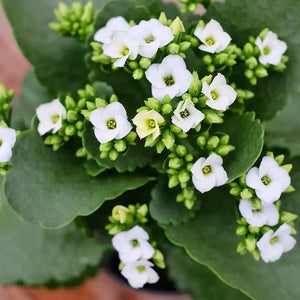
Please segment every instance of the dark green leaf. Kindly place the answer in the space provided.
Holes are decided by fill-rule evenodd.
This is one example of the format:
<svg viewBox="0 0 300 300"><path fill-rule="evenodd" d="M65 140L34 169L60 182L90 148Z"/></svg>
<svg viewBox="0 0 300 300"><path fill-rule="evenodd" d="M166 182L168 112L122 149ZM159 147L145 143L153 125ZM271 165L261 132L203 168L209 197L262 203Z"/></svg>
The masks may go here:
<svg viewBox="0 0 300 300"><path fill-rule="evenodd" d="M88 176L79 160L75 157L74 153L70 152L66 149L54 152L43 144L43 139L34 131L30 131L22 134L19 138L14 148L12 162L13 168L8 172L5 183L5 190L6 196L9 202L22 218L39 223L42 227L49 228L58 228L68 224L77 216L89 215L101 206L105 201L114 199L127 190L135 189L147 183L151 178L137 174L128 174L118 175L111 173L95 178Z"/></svg>
<svg viewBox="0 0 300 300"><path fill-rule="evenodd" d="M244 256L240 256L236 251L236 246L240 238L235 235L236 222L235 209L226 189L217 189L207 194L205 203L203 202L201 210L194 219L178 226L171 226L165 227L167 236L176 244L184 247L189 255L196 261L207 266L214 272L224 281L231 286L240 289L246 294L258 300L262 300L271 299L275 300L290 299L300 299L300 287L298 283L298 276L300 265L300 248L298 244L291 252L285 253L279 261L267 264L262 261L257 262L248 254ZM282 198L282 209L296 213L300 211L300 207L299 198L297 193L285 194ZM296 190L300 190L300 160L299 158L293 162L294 164L294 172L292 172L292 183ZM300 228L300 224L298 219L295 229L299 232Z"/></svg>
<svg viewBox="0 0 300 300"><path fill-rule="evenodd" d="M1 284L13 284L20 283L30 285L44 285L50 283L66 284L72 281L82 279L93 269L96 270L102 257L107 245L98 243L94 240L85 236L84 232L73 223L62 229L56 230L45 230L36 224L21 220L12 210L7 203L2 201L0 216L0 278Z"/></svg>
<svg viewBox="0 0 300 300"><path fill-rule="evenodd" d="M230 181L234 180L249 170L253 165L258 158L262 150L263 144L264 129L262 125L259 121L254 119L254 113L248 113L241 116L235 115L234 114L226 116L223 124L216 127L221 131L224 132L230 136L230 144L236 147L230 154L224 158L224 167L227 172Z"/></svg>
<svg viewBox="0 0 300 300"><path fill-rule="evenodd" d="M278 34L279 38L287 42L288 46L288 50L287 54L290 59L287 65L287 69L283 73L271 72L269 77L260 80L255 91L256 96L249 104L249 108L256 111L257 117L263 120L268 120L274 117L277 111L282 109L290 98L299 90L300 66L300 58L299 54L300 48L300 34L299 30L300 26L300 2L293 0L226 0L226 3L213 3L209 8L206 15L207 21L211 18L215 19L221 23L225 31L231 35L233 42L241 46L245 43L250 35L256 36L266 27Z"/></svg>

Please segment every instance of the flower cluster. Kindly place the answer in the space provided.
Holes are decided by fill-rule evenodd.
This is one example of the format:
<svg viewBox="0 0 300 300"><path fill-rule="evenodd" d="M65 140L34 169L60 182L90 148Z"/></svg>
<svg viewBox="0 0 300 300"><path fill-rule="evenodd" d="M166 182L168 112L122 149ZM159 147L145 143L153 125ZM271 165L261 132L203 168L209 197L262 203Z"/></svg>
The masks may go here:
<svg viewBox="0 0 300 300"><path fill-rule="evenodd" d="M295 245L296 241L290 234L296 232L293 230L293 222L297 217L297 215L280 211L281 203L280 198L283 192L292 192L291 179L288 172L291 170L291 165L281 165L284 158L283 154L274 158L273 153L267 153L270 155L263 158L259 167L254 167L249 170L247 174L240 179L240 184L234 183L231 184L231 193L242 198L239 203L239 210L243 218L238 221L237 234L245 236L238 246L238 251L242 254L250 251L255 259L261 258L266 262L272 262L278 260L284 252L290 251Z"/></svg>

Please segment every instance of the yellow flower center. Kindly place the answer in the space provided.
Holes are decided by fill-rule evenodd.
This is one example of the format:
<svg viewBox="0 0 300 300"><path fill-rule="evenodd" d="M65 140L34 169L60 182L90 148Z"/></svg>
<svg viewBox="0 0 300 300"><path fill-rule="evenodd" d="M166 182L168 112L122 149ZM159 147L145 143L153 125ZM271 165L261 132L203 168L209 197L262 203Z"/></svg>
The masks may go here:
<svg viewBox="0 0 300 300"><path fill-rule="evenodd" d="M116 121L113 119L109 120L106 122L106 124L107 128L110 129L115 129L117 124L116 125Z"/></svg>
<svg viewBox="0 0 300 300"><path fill-rule="evenodd" d="M146 43L150 43L154 41L155 39L152 35L147 38L145 40Z"/></svg>
<svg viewBox="0 0 300 300"><path fill-rule="evenodd" d="M140 265L136 267L137 271L140 273L144 272L146 270L145 266L141 265Z"/></svg>
<svg viewBox="0 0 300 300"><path fill-rule="evenodd" d="M123 50L119 53L123 56L129 55L128 54L129 52L129 48L126 46L124 46Z"/></svg>
<svg viewBox="0 0 300 300"><path fill-rule="evenodd" d="M215 40L211 37L209 37L204 41L208 44L207 45L211 46L215 44Z"/></svg>
<svg viewBox="0 0 300 300"><path fill-rule="evenodd" d="M135 239L133 240L131 240L130 243L133 248L134 248L138 246L139 246L139 242Z"/></svg>
<svg viewBox="0 0 300 300"><path fill-rule="evenodd" d="M170 75L164 78L164 83L165 81L166 86L171 86L175 84L175 81L172 75Z"/></svg>
<svg viewBox="0 0 300 300"><path fill-rule="evenodd" d="M52 121L53 124L57 123L60 117L58 114L56 114L51 117Z"/></svg>
<svg viewBox="0 0 300 300"><path fill-rule="evenodd" d="M202 168L202 171L204 175L207 175L212 172L212 170L211 166L206 166Z"/></svg>
<svg viewBox="0 0 300 300"><path fill-rule="evenodd" d="M270 239L270 244L273 244L279 241L279 238L276 236Z"/></svg>
<svg viewBox="0 0 300 300"><path fill-rule="evenodd" d="M268 55L270 52L271 51L269 47L267 46L263 48L263 51L264 55Z"/></svg>
<svg viewBox="0 0 300 300"><path fill-rule="evenodd" d="M148 122L150 128L155 128L156 127L156 123L154 119L150 119Z"/></svg>
<svg viewBox="0 0 300 300"><path fill-rule="evenodd" d="M189 116L190 114L188 110L186 109L180 112L180 114L181 118L185 118Z"/></svg>
<svg viewBox="0 0 300 300"><path fill-rule="evenodd" d="M271 179L266 175L262 177L261 180L263 184L267 186L268 185L271 183Z"/></svg>
<svg viewBox="0 0 300 300"><path fill-rule="evenodd" d="M215 90L211 92L211 96L213 100L216 100L218 97L218 95L216 91Z"/></svg>

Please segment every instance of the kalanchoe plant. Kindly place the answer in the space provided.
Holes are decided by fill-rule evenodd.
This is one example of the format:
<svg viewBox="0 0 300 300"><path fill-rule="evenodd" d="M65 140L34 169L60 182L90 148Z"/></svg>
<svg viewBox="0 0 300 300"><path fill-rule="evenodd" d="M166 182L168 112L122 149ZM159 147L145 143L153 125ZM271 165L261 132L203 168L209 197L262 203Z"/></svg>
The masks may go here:
<svg viewBox="0 0 300 300"><path fill-rule="evenodd" d="M47 6L36 0L31 0L28 6L19 0L2 0L21 48L34 66L35 74L31 72L25 79L20 99L11 103L14 94L0 85L0 173L3 177L3 203L0 215L0 254L5 258L0 264L0 283L22 283L30 285L67 284L86 278L99 264L105 252L119 257L119 271L134 289L158 282L164 268L177 287L191 293L195 299L229 298L234 299L298 299L300 294L296 273L299 267L297 240L299 201L297 193L300 183L299 137L290 132L290 128L299 129L298 118L291 119L292 124L287 125L288 116L280 125L294 146L281 138L276 115L297 92L300 75L299 49L300 4L290 0L230 0L209 5L210 1L180 1L185 5L180 12L175 6L164 4L157 0L124 0L63 3L47 0ZM34 15L28 27L23 25L31 6L36 6L42 16ZM207 9L204 16L184 14L188 11L194 11L201 2ZM291 18L289 29L279 24L284 10ZM39 238L54 251L39 250ZM25 272L5 267L7 263L20 265ZM22 239L10 238L19 231ZM19 14L20 4L25 16ZM66 249L65 253L60 252L61 245ZM42 266L33 271L32 265Z"/></svg>

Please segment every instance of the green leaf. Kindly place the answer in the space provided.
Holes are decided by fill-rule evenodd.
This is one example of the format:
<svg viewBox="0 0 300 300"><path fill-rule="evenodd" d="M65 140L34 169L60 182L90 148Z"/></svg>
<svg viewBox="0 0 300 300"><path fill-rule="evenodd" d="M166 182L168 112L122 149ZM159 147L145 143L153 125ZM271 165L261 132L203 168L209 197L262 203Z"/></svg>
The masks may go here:
<svg viewBox="0 0 300 300"><path fill-rule="evenodd" d="M14 99L12 103L12 111L13 109L12 117L11 126L16 129L23 130L30 128L32 119L35 114L35 109L41 104L50 101L50 97L47 92L46 88L42 86L36 78L33 71L30 71L26 76L23 81L22 86L22 92L19 98Z"/></svg>
<svg viewBox="0 0 300 300"><path fill-rule="evenodd" d="M48 228L58 228L66 225L72 221L76 216L83 216L91 214L96 210L107 200L112 200L128 190L135 189L147 183L151 178L137 174L129 174L117 175L113 173L106 173L102 176L94 178L87 175L82 165L72 152L65 148L57 152L53 152L51 148L47 147L43 144L43 140L34 130L23 133L19 138L13 150L12 164L13 168L8 172L5 183L5 193L9 202L22 218L26 220L31 220L38 223L43 227Z"/></svg>
<svg viewBox="0 0 300 300"><path fill-rule="evenodd" d="M249 170L257 160L262 150L263 145L264 129L260 122L254 118L254 113L247 113L240 116L233 114L229 115L224 118L224 123L215 127L224 132L230 136L230 145L235 146L235 150L229 153L229 155L224 158L224 167L227 172L230 181L232 181L240 176Z"/></svg>
<svg viewBox="0 0 300 300"><path fill-rule="evenodd" d="M60 0L3 0L2 3L8 18L13 28L15 37L24 55L33 65L37 76L40 81L55 94L59 91L74 91L87 82L87 77L88 73L84 63L85 47L84 43L74 38L60 36L49 28L48 24L56 20L54 11L57 7ZM107 0L93 0L96 9L101 9ZM75 1L71 0L62 1L68 5ZM83 0L82 3L86 3L88 0Z"/></svg>
<svg viewBox="0 0 300 300"><path fill-rule="evenodd" d="M166 256L166 261L169 275L175 282L178 288L188 291L193 296L195 300L233 300L241 300L250 299L238 291L229 287L225 284L205 266L195 263L183 250L177 247L170 247Z"/></svg>
<svg viewBox="0 0 300 300"><path fill-rule="evenodd" d="M287 65L287 69L282 73L270 72L270 76L260 80L257 86L254 90L255 94L255 98L249 101L249 109L255 110L257 117L263 120L268 120L274 117L277 111L282 109L288 101L299 89L300 67L300 58L299 54L300 48L300 34L299 30L300 24L300 2L293 0L226 0L226 3L212 3L205 16L207 20L213 18L220 22L226 32L228 32L232 38L233 43L237 43L240 47L245 43L250 35L257 36L263 29L267 27L272 31L278 34L279 38L285 41L288 46L287 54L290 60Z"/></svg>
<svg viewBox="0 0 300 300"><path fill-rule="evenodd" d="M133 146L129 146L129 150L127 151L125 155L120 154L118 160L112 161L108 158L104 159L100 159L99 143L94 134L94 131L92 127L92 124L88 122L84 131L83 142L84 146L89 154L96 160L99 165L109 169L115 168L118 172L122 173L128 171L132 172L138 168L146 167L152 161L154 153L153 150L145 149L143 143L137 140L137 145Z"/></svg>
<svg viewBox="0 0 300 300"><path fill-rule="evenodd" d="M22 221L12 210L6 202L2 201L0 213L0 276L0 282L3 284L24 284L28 285L65 284L83 279L87 275L98 268L99 263L103 256L104 252L108 245L99 243L91 238L87 238L82 230L73 223L59 230L45 230L33 223Z"/></svg>
<svg viewBox="0 0 300 300"><path fill-rule="evenodd" d="M225 188L221 188L206 194L206 202L203 201L201 209L194 219L177 226L165 226L165 230L166 234L173 243L183 246L189 255L196 261L207 266L211 270L220 278L230 286L240 289L246 294L257 300L274 299L272 300L293 299L300 299L300 287L298 283L298 276L300 265L300 248L298 244L292 251L285 253L279 261L267 264L262 261L256 262L251 255L240 256L236 251L236 246L239 241L239 237L235 235L236 223L236 208L233 202ZM282 210L296 213L300 211L299 195L296 193L284 194L282 198ZM292 183L296 190L300 190L300 158L293 161L294 167L294 171L292 171ZM299 233L300 227L300 223L298 219L296 222L296 229Z"/></svg>
<svg viewBox="0 0 300 300"><path fill-rule="evenodd" d="M154 188L151 193L152 199L149 206L151 216L157 221L161 224L178 224L183 223L195 216L196 213L199 208L200 203L201 202L197 201L194 207L190 210L185 207L183 203L176 202L176 197L179 192L181 192L176 189L168 189L167 176L166 174L164 178L160 178L159 182Z"/></svg>
<svg viewBox="0 0 300 300"><path fill-rule="evenodd" d="M95 177L97 176L106 170L106 168L102 166L99 165L94 159L90 159L85 161L84 166L88 175Z"/></svg>

